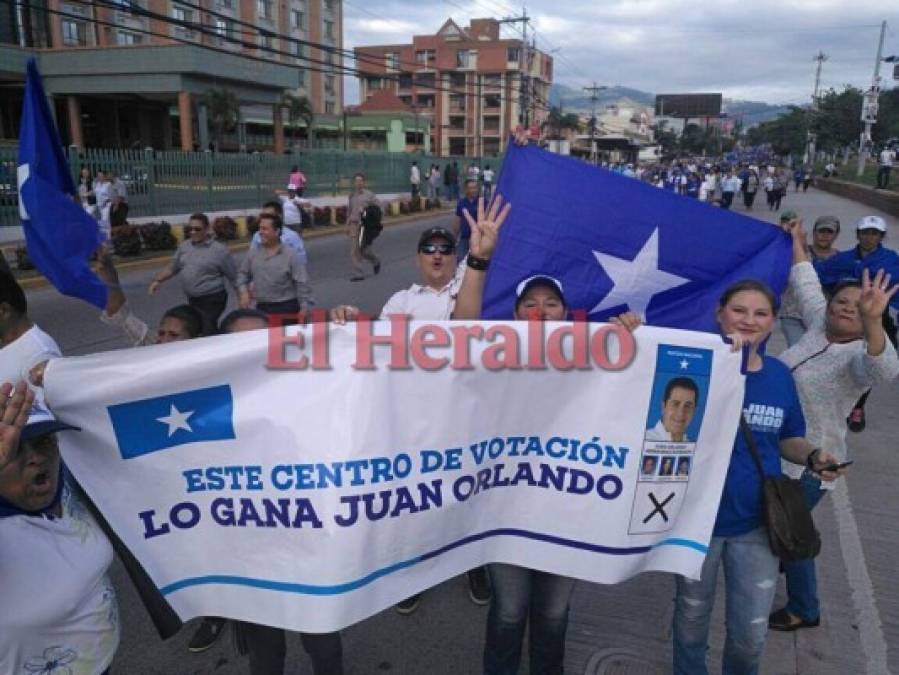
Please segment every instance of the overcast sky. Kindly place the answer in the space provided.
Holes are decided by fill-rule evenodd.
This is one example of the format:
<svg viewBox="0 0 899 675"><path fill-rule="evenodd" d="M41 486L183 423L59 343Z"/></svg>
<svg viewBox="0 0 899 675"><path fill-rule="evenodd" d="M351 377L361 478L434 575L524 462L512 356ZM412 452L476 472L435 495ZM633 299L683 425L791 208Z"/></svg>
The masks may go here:
<svg viewBox="0 0 899 675"><path fill-rule="evenodd" d="M725 97L780 103L807 103L814 85L814 55L821 49L829 58L822 70L822 86L839 88L848 83L861 87L870 86L881 20L888 23L883 55L899 54L899 0L716 0L712 3L682 0L532 0L526 3L541 50L557 49L554 81L580 88L594 81L601 85L621 85L656 93L695 92L723 92ZM345 47L410 42L413 34L434 34L449 16L464 26L471 17L506 16L522 8L509 0L344 0L345 24ZM358 83L348 80L346 90L349 103L358 102ZM893 86L891 64L884 64L885 86ZM505 27L502 35L516 36L512 28Z"/></svg>

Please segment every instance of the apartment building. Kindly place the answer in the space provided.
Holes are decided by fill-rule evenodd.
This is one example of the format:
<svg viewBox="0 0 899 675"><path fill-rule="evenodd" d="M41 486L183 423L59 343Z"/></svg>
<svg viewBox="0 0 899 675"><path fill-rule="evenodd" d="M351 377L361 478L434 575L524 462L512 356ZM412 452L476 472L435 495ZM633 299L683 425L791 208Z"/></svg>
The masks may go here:
<svg viewBox="0 0 899 675"><path fill-rule="evenodd" d="M0 0L0 85L9 93L0 107L0 138L16 138L25 64L30 56L36 56L65 141L75 145L97 147L207 148L209 141L209 123L203 96L210 88L229 89L239 99L241 112L237 129L228 138L233 148L284 150L284 111L281 103L285 92L307 97L322 124L335 123L343 108L342 59L338 51L343 47L343 8L340 0L41 0Z"/></svg>
<svg viewBox="0 0 899 675"><path fill-rule="evenodd" d="M500 38L500 21L489 19L472 19L468 27L462 28L450 18L435 35L413 36L411 44L355 47L356 66L360 71L360 100L364 103L383 90L391 92L413 112L427 117L431 127L431 148L440 155L489 155L503 153L510 131L520 124L540 127L548 115L549 89L552 81L553 65L551 56L518 39Z"/></svg>

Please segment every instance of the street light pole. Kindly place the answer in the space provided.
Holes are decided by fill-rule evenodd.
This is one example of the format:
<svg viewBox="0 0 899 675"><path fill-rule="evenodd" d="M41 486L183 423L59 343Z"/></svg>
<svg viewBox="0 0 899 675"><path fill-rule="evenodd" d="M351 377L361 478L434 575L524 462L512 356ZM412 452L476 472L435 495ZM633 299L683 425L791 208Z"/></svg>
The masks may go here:
<svg viewBox="0 0 899 675"><path fill-rule="evenodd" d="M865 126L860 137L858 158L857 175L859 177L863 175L868 154L868 145L871 139L871 131L875 120L869 115L865 114L868 107L863 103L862 113ZM880 87L880 77L879 75L886 29L886 21L881 22L881 29L871 88L866 96L869 100L873 100L875 111Z"/></svg>
<svg viewBox="0 0 899 675"><path fill-rule="evenodd" d="M818 109L818 94L819 90L821 74L823 63L829 58L821 51L812 59L817 62L814 90L812 100L811 113L809 117L809 124L807 130L807 137L806 150L804 160L804 164L809 164L813 162L816 153L815 144L815 136L811 130L811 126L810 122L814 119L814 116Z"/></svg>
<svg viewBox="0 0 899 675"><path fill-rule="evenodd" d="M596 104L598 100L598 92L609 88L605 86L598 86L595 81L591 87L584 87L583 89L591 94L590 99L592 103L591 132L591 160L593 164L597 164L596 131Z"/></svg>

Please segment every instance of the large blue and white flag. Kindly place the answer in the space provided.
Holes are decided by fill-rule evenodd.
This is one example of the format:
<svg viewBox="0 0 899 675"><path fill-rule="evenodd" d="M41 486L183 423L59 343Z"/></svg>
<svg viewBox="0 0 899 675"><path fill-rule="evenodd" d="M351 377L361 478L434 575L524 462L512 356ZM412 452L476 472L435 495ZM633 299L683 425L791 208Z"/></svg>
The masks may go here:
<svg viewBox="0 0 899 675"><path fill-rule="evenodd" d="M484 563L503 562L601 583L614 583L651 569L698 578L712 533L743 398L742 358L713 334L645 327L634 333L600 323L452 322L381 323L289 328L304 339L270 343L265 330L51 361L45 375L46 399L57 417L82 429L58 434L65 463L183 621L198 616L220 616L311 632L336 631L416 593ZM663 399L678 387L695 402L690 418L671 417ZM321 370L296 370L302 356L319 362ZM374 348L368 330L383 340Z"/></svg>
<svg viewBox="0 0 899 675"><path fill-rule="evenodd" d="M791 244L786 234L774 226L571 159L534 148L510 144L496 191L513 204L488 271L484 301L484 319L508 318L513 310L515 287L522 279L537 273L552 275L562 282L569 308L587 311L591 320L602 321L628 310L641 314L652 325L717 332L713 311L724 288L738 280L752 278L766 282L778 295L784 290L791 262Z"/></svg>
<svg viewBox="0 0 899 675"><path fill-rule="evenodd" d="M61 293L82 299L101 308L106 304L107 291L105 286L90 269L88 260L102 242L97 222L85 211L77 200L75 187L50 110L36 63L32 57L28 63L20 132L17 175L20 215L25 234L28 253L35 266Z"/></svg>

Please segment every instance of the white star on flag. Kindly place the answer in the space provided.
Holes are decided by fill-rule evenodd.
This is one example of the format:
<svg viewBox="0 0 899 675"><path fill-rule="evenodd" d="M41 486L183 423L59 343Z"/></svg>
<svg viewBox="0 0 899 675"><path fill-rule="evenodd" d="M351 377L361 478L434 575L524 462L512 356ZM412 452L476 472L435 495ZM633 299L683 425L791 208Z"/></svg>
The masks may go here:
<svg viewBox="0 0 899 675"><path fill-rule="evenodd" d="M168 416L161 417L156 420L168 426L168 436L171 437L177 430L182 429L192 433L192 429L187 421L195 412L191 411L182 412L178 410L176 406L172 403L170 406L170 412Z"/></svg>
<svg viewBox="0 0 899 675"><path fill-rule="evenodd" d="M634 259L630 261L594 250L594 255L606 274L610 277L613 283L613 288L590 312L591 314L622 305L627 305L630 310L645 319L648 306L655 295L689 282L690 280L658 269L658 228L656 228Z"/></svg>
<svg viewBox="0 0 899 675"><path fill-rule="evenodd" d="M687 370L689 365L688 361L686 359L682 359L679 364L681 369L683 370Z"/></svg>

